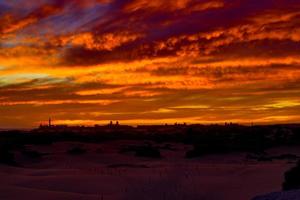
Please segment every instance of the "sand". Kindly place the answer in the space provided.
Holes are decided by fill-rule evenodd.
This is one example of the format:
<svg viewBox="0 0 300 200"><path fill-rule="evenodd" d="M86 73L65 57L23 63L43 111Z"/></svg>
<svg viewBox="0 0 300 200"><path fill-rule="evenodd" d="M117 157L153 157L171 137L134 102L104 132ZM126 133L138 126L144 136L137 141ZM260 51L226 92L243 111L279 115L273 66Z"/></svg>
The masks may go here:
<svg viewBox="0 0 300 200"><path fill-rule="evenodd" d="M130 153L119 153L120 148L125 145L140 142L124 141L108 142L101 144L85 144L65 142L42 146L30 146L26 147L46 154L41 160L29 159L16 152L16 159L23 167L11 167L0 164L0 200L19 200L23 199L38 200L132 200L136 199L163 200L169 199L180 200L247 200L259 195L281 190L284 172L294 165L286 161L259 162L251 160L246 160L246 153L204 156L196 159L184 159L185 151L191 147L180 144L171 144L177 150L161 150L163 158L159 159L139 158ZM75 146L80 146L87 149L87 153L82 155L69 155L66 151ZM299 149L286 148L277 150L273 148L272 153L299 153Z"/></svg>
<svg viewBox="0 0 300 200"><path fill-rule="evenodd" d="M290 191L276 192L265 195L258 196L254 198L252 199L254 200L299 200L300 196L300 190L292 190Z"/></svg>

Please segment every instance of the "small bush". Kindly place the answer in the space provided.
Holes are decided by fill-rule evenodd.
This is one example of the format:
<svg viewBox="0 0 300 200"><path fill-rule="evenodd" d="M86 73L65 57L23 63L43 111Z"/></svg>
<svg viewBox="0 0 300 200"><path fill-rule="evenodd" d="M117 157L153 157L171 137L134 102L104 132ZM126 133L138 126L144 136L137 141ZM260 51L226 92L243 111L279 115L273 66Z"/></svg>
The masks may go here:
<svg viewBox="0 0 300 200"><path fill-rule="evenodd" d="M13 153L7 149L0 149L0 164L15 165L16 165L14 154L15 153Z"/></svg>
<svg viewBox="0 0 300 200"><path fill-rule="evenodd" d="M283 160L287 159L288 160L297 160L299 157L297 155L291 154L281 154L283 155L275 156L274 159Z"/></svg>
<svg viewBox="0 0 300 200"><path fill-rule="evenodd" d="M136 149L136 156L143 157L158 158L162 157L161 156L159 149L156 148L152 146L142 146Z"/></svg>
<svg viewBox="0 0 300 200"><path fill-rule="evenodd" d="M100 148L97 148L95 152L95 153L102 154L103 152L104 151Z"/></svg>
<svg viewBox="0 0 300 200"><path fill-rule="evenodd" d="M43 154L37 151L31 150L23 150L22 153L24 156L34 159L40 159L41 158Z"/></svg>
<svg viewBox="0 0 300 200"><path fill-rule="evenodd" d="M86 150L80 147L74 147L69 150L67 152L72 155L80 155L86 153Z"/></svg>
<svg viewBox="0 0 300 200"><path fill-rule="evenodd" d="M258 157L257 161L268 162L268 161L272 161L273 159L273 158L266 156L260 156L262 157Z"/></svg>
<svg viewBox="0 0 300 200"><path fill-rule="evenodd" d="M298 162L296 166L287 171L284 176L285 180L282 186L283 190L289 190L300 189L300 162Z"/></svg>
<svg viewBox="0 0 300 200"><path fill-rule="evenodd" d="M112 164L107 166L109 168L150 168L146 165L132 164Z"/></svg>
<svg viewBox="0 0 300 200"><path fill-rule="evenodd" d="M160 149L172 151L176 151L177 150L173 147L172 146L171 144L165 144L164 146L160 147Z"/></svg>
<svg viewBox="0 0 300 200"><path fill-rule="evenodd" d="M220 145L208 144L199 143L194 145L193 149L186 152L186 158L190 158L199 157L205 155L214 154L218 154L227 153L231 151L224 145Z"/></svg>
<svg viewBox="0 0 300 200"><path fill-rule="evenodd" d="M154 147L150 144L145 144L140 146L138 145L129 145L125 147L123 147L120 151L120 153L127 153L134 152L136 156L141 157L157 158L161 158L160 150L158 148Z"/></svg>
<svg viewBox="0 0 300 200"><path fill-rule="evenodd" d="M125 153L136 152L139 148L139 146L133 145L125 145L127 146L123 146L120 150L119 152L121 153Z"/></svg>

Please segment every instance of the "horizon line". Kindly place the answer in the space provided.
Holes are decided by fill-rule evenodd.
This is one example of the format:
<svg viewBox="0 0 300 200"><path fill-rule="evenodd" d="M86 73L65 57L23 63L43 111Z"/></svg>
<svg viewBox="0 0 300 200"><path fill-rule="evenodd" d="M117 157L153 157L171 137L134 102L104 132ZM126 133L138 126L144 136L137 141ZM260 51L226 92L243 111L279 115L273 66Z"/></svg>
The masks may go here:
<svg viewBox="0 0 300 200"><path fill-rule="evenodd" d="M169 126L184 125L188 126L193 125L201 125L205 126L216 125L224 126L229 125L252 126L265 126L286 125L300 125L300 122L290 122L286 123L282 122L274 123L266 123L262 122L250 123L252 122L246 123L229 122L217 123L192 123L185 122L181 123L156 123L132 124L128 124L124 123L124 124L119 123L118 125L121 126L129 126L133 127L144 126ZM104 124L95 124L91 125L77 124L53 124L50 126L55 127L59 126L76 127L90 127L103 126L107 126L111 125L115 126L118 124L113 124L108 123ZM11 130L32 130L41 127L41 126L46 127L50 127L49 125L43 124L38 125L40 126L24 127L0 127L0 131Z"/></svg>

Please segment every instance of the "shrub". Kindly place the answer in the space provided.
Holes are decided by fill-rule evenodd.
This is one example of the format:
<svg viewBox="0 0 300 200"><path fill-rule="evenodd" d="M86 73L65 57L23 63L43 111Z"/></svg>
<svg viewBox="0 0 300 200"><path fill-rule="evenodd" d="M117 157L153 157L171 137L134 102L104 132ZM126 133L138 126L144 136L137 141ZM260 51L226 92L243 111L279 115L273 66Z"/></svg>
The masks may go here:
<svg viewBox="0 0 300 200"><path fill-rule="evenodd" d="M31 150L24 150L23 149L22 154L30 158L35 159L40 159L41 158L43 154L37 151Z"/></svg>
<svg viewBox="0 0 300 200"><path fill-rule="evenodd" d="M283 160L285 159L290 160L297 160L299 157L297 155L291 154L281 154L283 155L275 156L274 159Z"/></svg>
<svg viewBox="0 0 300 200"><path fill-rule="evenodd" d="M0 151L0 163L3 164L12 165L16 165L15 159L14 157L14 153L13 153L7 149L3 148L1 148Z"/></svg>
<svg viewBox="0 0 300 200"><path fill-rule="evenodd" d="M190 158L199 157L205 155L214 154L218 154L227 153L231 151L226 145L222 144L216 144L210 143L204 144L206 143L197 143L199 144L194 144L194 146L192 150L186 152L186 158Z"/></svg>
<svg viewBox="0 0 300 200"><path fill-rule="evenodd" d="M161 145L160 149L172 151L176 151L177 150L173 147L172 146L171 144L166 144L162 146Z"/></svg>
<svg viewBox="0 0 300 200"><path fill-rule="evenodd" d="M282 186L283 190L287 190L300 189L300 162L298 162L297 165L286 172L285 173L284 178L285 178L284 182Z"/></svg>
<svg viewBox="0 0 300 200"><path fill-rule="evenodd" d="M161 156L159 149L156 148L150 145L148 146L142 146L136 149L136 156L143 157L158 158L162 157Z"/></svg>
<svg viewBox="0 0 300 200"><path fill-rule="evenodd" d="M67 152L72 155L80 155L86 153L86 150L80 147L74 147L70 149L67 151Z"/></svg>

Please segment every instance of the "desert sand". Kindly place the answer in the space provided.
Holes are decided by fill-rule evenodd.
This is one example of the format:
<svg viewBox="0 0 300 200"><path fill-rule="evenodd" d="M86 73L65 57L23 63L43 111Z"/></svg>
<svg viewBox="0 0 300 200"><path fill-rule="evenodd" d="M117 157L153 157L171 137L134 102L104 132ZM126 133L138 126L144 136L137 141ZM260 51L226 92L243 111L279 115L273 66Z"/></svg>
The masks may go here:
<svg viewBox="0 0 300 200"><path fill-rule="evenodd" d="M23 165L16 167L0 165L0 200L19 200L23 199L38 200L132 200L136 199L155 200L165 200L169 199L180 200L247 200L259 195L281 190L284 172L295 164L286 160L266 162L260 162L246 159L246 153L236 153L220 155L209 155L189 160L184 157L186 151L192 147L180 144L171 144L173 150L161 150L162 159L143 158L137 157L131 153L120 153L121 146L140 142L128 141L114 141L100 144L92 144L68 142L62 142L49 145L31 145L26 147L46 154L40 159L33 159L27 158L19 152L15 152L17 162ZM86 149L87 153L80 155L69 155L66 150L77 146ZM293 153L299 153L299 149L286 148L269 150L273 155L278 152Z"/></svg>

